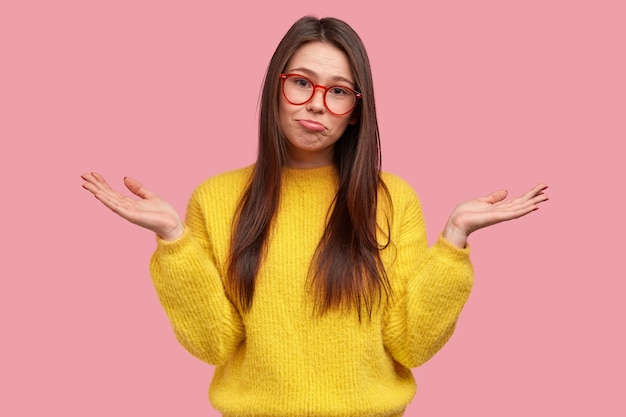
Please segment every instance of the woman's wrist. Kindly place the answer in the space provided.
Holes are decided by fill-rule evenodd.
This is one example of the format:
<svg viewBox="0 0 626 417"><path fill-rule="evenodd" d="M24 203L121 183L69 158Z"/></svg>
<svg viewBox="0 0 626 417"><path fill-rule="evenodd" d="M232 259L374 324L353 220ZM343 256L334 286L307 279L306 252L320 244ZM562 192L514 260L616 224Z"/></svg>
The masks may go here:
<svg viewBox="0 0 626 417"><path fill-rule="evenodd" d="M442 233L442 237L448 241L455 246L461 248L465 248L467 243L468 234L455 226L451 219L449 219Z"/></svg>
<svg viewBox="0 0 626 417"><path fill-rule="evenodd" d="M184 227L180 222L172 231L165 233L157 233L157 234L162 240L167 241L173 241L178 239L183 235L184 231Z"/></svg>

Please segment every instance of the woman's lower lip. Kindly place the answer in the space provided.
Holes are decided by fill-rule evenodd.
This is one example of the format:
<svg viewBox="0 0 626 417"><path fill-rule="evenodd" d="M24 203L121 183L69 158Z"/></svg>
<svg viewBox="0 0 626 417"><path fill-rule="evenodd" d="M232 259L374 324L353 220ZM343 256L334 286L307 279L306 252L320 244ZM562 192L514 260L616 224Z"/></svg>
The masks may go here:
<svg viewBox="0 0 626 417"><path fill-rule="evenodd" d="M302 126L308 130L320 132L318 131L324 131L325 127L321 124L320 123L308 120L298 120L298 123Z"/></svg>

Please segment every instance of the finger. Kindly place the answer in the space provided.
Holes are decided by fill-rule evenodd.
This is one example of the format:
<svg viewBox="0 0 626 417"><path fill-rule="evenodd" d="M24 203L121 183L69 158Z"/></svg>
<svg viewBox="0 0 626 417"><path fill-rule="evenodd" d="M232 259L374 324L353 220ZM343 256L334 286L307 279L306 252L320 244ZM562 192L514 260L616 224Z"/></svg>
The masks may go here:
<svg viewBox="0 0 626 417"><path fill-rule="evenodd" d="M93 193L95 198L97 199L104 205L113 211L117 213L118 211L119 203L119 199L112 197L109 193L105 193L97 191Z"/></svg>
<svg viewBox="0 0 626 417"><path fill-rule="evenodd" d="M507 210L512 212L516 212L518 210L534 210L538 209L538 204L548 200L548 198L545 194L541 193L540 194L533 196L529 198L526 195L510 201L503 205L501 209L505 211Z"/></svg>
<svg viewBox="0 0 626 417"><path fill-rule="evenodd" d="M91 172L80 176L86 181L83 185L83 188L91 192L96 198L113 211L118 212L117 207L124 203L128 204L129 198L120 193L112 188L101 175L95 172Z"/></svg>
<svg viewBox="0 0 626 417"><path fill-rule="evenodd" d="M477 199L480 201L485 202L490 204L494 204L499 202L503 200L507 197L508 193L506 190L497 190L484 197Z"/></svg>
<svg viewBox="0 0 626 417"><path fill-rule="evenodd" d="M517 219L535 211L539 208L538 207L533 205L529 205L516 209L518 210L512 211L510 212L508 217L507 220Z"/></svg>
<svg viewBox="0 0 626 417"><path fill-rule="evenodd" d="M81 175L81 178L85 181L94 185L100 182L101 181L92 174L94 173L88 172L90 173L85 173Z"/></svg>
<svg viewBox="0 0 626 417"><path fill-rule="evenodd" d="M548 201L549 199L547 195L543 193L541 193L535 196L530 200L529 201L532 205L536 205L543 202Z"/></svg>
<svg viewBox="0 0 626 417"><path fill-rule="evenodd" d="M530 190L525 194L522 196L525 198L530 199L544 192L548 187L547 185L543 184L538 184Z"/></svg>
<svg viewBox="0 0 626 417"><path fill-rule="evenodd" d="M94 176L93 173L86 173L81 175L81 178L85 181L82 186L89 191L95 194L104 188L103 183L103 178Z"/></svg>
<svg viewBox="0 0 626 417"><path fill-rule="evenodd" d="M90 188L103 192L106 190L113 190L103 177L99 174L95 172L90 172L92 173L83 174L81 177L88 183L93 185Z"/></svg>
<svg viewBox="0 0 626 417"><path fill-rule="evenodd" d="M545 196L544 191L548 186L544 184L539 184L531 189L526 193L511 200L508 204L512 206L521 205L533 204L539 202L547 200L547 196ZM537 199L535 198L540 197Z"/></svg>
<svg viewBox="0 0 626 417"><path fill-rule="evenodd" d="M548 200L548 198L545 194L541 193L528 200L521 198L516 199L498 207L497 212L494 214L503 220L509 220L519 218L539 209L539 204Z"/></svg>
<svg viewBox="0 0 626 417"><path fill-rule="evenodd" d="M112 192L98 192L93 195L104 205L114 212L127 220L132 221L136 215L137 211L135 206L135 202L130 198L114 191Z"/></svg>
<svg viewBox="0 0 626 417"><path fill-rule="evenodd" d="M127 188L134 194L143 199L148 199L154 196L155 194L146 189L143 185L136 180L130 177L125 177L124 182Z"/></svg>
<svg viewBox="0 0 626 417"><path fill-rule="evenodd" d="M102 183L106 183L106 181L103 176L96 172L91 172L92 176Z"/></svg>

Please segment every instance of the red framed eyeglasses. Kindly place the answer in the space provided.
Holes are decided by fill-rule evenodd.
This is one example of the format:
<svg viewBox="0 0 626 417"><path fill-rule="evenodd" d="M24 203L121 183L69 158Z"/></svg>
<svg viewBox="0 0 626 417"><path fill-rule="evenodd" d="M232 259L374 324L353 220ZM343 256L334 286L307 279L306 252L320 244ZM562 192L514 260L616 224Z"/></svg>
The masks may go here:
<svg viewBox="0 0 626 417"><path fill-rule="evenodd" d="M281 74L282 86L282 93L285 99L290 103L294 105L301 105L310 101L313 97L317 89L320 88L324 91L323 100L326 109L331 113L338 116L347 114L351 112L363 95L350 87L337 85L328 87L314 84L310 79L300 74Z"/></svg>

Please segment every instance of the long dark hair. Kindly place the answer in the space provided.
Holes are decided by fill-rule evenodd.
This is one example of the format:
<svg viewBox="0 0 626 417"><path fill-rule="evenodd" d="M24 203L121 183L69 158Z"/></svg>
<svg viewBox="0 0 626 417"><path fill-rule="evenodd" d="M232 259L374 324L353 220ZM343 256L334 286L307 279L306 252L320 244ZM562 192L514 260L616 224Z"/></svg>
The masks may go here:
<svg viewBox="0 0 626 417"><path fill-rule="evenodd" d="M372 311L391 290L379 253L388 243L381 245L377 240L377 227L376 217L379 189L392 208L388 191L380 178L381 162L379 133L376 115L370 64L364 45L354 30L343 21L333 18L317 18L306 16L295 22L280 42L268 66L262 92L260 110L258 156L249 184L241 199L232 235L227 282L227 288L243 310L247 312L252 306L256 276L264 256L267 237L280 200L281 170L285 163L285 139L279 127L278 105L281 73L294 53L305 43L313 41L326 42L342 50L347 56L355 78L356 88L363 96L354 112L358 122L349 125L335 145L334 160L339 179L339 187L328 215L327 224L312 261L309 274L316 309L323 314L331 309L349 310L356 308L360 320L364 308L370 317Z"/></svg>

